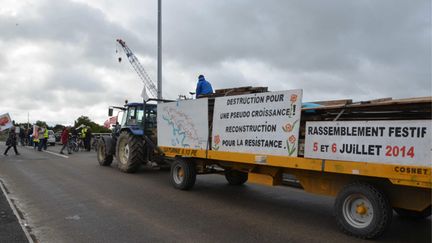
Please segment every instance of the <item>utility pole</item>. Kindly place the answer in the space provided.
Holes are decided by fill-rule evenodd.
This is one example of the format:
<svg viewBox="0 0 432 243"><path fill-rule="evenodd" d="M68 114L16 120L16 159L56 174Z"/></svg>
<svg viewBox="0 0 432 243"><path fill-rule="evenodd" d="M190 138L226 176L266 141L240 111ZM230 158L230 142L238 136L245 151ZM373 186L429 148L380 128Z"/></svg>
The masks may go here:
<svg viewBox="0 0 432 243"><path fill-rule="evenodd" d="M158 0L158 69L157 87L158 91L157 97L158 99L162 99L162 32L161 28L162 22L161 24L162 10L162 5L161 1L163 0Z"/></svg>

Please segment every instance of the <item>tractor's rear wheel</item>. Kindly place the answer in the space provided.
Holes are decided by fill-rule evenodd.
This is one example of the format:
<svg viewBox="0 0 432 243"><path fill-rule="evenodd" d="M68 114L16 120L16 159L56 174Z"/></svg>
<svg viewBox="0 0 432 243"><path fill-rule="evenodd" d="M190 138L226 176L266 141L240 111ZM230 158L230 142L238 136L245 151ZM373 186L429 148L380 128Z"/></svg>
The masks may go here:
<svg viewBox="0 0 432 243"><path fill-rule="evenodd" d="M335 201L335 212L338 225L345 233L361 238L368 239L373 239L378 237L383 234L388 227L390 225L393 213L388 200L385 194L377 188L369 184L360 182L355 182L344 187L339 193Z"/></svg>
<svg viewBox="0 0 432 243"><path fill-rule="evenodd" d="M137 171L144 160L144 152L145 150L144 145L144 141L141 137L135 136L131 134L126 131L122 131L120 135L117 140L116 152L118 163L118 167L120 171L128 173L133 173Z"/></svg>
<svg viewBox="0 0 432 243"><path fill-rule="evenodd" d="M101 166L110 166L113 160L113 155L108 153L105 142L101 139L100 139L97 145L97 157L98 161Z"/></svg>
<svg viewBox="0 0 432 243"><path fill-rule="evenodd" d="M173 186L177 189L184 190L188 190L194 186L196 179L196 167L194 162L178 158L176 159L175 159L171 166L170 177L171 182Z"/></svg>

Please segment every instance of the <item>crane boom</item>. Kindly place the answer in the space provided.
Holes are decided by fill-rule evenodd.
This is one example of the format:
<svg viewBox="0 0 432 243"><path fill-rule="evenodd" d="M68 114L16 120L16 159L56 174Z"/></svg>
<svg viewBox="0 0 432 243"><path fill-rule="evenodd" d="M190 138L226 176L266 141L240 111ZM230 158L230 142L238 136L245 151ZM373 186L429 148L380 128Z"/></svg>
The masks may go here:
<svg viewBox="0 0 432 243"><path fill-rule="evenodd" d="M147 89L153 97L153 98L157 98L158 93L157 89L154 83L147 73L144 68L139 61L132 51L121 38L116 40L118 42L123 49L129 61L136 72L143 82Z"/></svg>

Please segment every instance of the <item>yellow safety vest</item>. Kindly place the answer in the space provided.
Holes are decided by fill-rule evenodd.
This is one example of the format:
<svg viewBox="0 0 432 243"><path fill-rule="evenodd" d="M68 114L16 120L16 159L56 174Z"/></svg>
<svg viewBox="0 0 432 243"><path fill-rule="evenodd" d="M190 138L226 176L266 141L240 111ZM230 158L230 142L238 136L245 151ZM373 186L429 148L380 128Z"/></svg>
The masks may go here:
<svg viewBox="0 0 432 243"><path fill-rule="evenodd" d="M44 134L44 138L48 138L49 137L48 133L48 129L45 129Z"/></svg>
<svg viewBox="0 0 432 243"><path fill-rule="evenodd" d="M81 132L82 133L81 136L83 138L85 138L87 132L87 128L83 128Z"/></svg>

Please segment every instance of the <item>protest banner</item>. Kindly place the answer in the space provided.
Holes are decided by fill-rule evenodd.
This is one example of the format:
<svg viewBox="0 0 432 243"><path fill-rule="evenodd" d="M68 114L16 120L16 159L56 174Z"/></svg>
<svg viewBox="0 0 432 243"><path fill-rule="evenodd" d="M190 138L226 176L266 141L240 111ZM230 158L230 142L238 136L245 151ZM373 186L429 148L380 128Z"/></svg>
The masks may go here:
<svg viewBox="0 0 432 243"><path fill-rule="evenodd" d="M327 122L307 122L306 127L305 150L305 157L310 158L353 161L378 163L397 164L430 166L432 157L431 150L432 146L431 141L431 124L430 120L405 120L401 121L349 121Z"/></svg>
<svg viewBox="0 0 432 243"><path fill-rule="evenodd" d="M12 121L9 115L9 113L5 113L5 114L0 115L0 131L3 131L8 129L12 127L13 126Z"/></svg>
<svg viewBox="0 0 432 243"><path fill-rule="evenodd" d="M269 92L244 95L221 97L215 99L214 113L213 117L212 150L235 152L241 152L257 154L297 156L298 150L298 138L300 123L302 90L289 90L291 91Z"/></svg>
<svg viewBox="0 0 432 243"><path fill-rule="evenodd" d="M174 102L158 104L157 110L158 138L158 146L164 146L181 148L202 149L207 149L208 133L208 99L204 98L203 99L191 100L185 100Z"/></svg>

